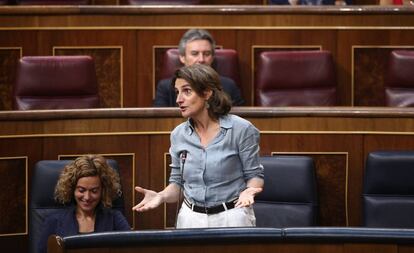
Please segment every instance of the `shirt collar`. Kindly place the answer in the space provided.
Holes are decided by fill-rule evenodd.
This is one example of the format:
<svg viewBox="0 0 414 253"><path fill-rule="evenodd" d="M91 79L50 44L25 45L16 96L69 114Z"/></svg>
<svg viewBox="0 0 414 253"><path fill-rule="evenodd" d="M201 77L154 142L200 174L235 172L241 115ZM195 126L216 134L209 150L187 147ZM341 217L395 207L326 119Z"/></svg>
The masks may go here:
<svg viewBox="0 0 414 253"><path fill-rule="evenodd" d="M226 130L232 128L233 124L233 123L229 115L224 115L226 116L221 116L219 119L219 123L220 127L222 130ZM195 130L193 124L193 122L191 118L189 118L186 122L185 132L189 135L193 135L192 134Z"/></svg>

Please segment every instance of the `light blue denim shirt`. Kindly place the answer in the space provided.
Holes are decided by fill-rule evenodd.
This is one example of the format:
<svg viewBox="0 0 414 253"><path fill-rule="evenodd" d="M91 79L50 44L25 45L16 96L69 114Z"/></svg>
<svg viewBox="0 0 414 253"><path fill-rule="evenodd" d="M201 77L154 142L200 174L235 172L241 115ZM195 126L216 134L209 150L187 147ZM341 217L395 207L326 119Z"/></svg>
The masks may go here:
<svg viewBox="0 0 414 253"><path fill-rule="evenodd" d="M172 159L171 168L171 172L169 182L177 184L184 187L184 193L185 197L197 205L209 207L217 205L223 202L227 202L237 197L246 187L246 182L253 177L264 178L264 171L263 167L259 162L259 139L260 137L258 129L248 121L237 116L230 114L219 118L220 131L216 137L210 142L205 149L201 144L200 139L189 119L178 126L171 132L171 146L169 151ZM188 152L183 167L183 151Z"/></svg>

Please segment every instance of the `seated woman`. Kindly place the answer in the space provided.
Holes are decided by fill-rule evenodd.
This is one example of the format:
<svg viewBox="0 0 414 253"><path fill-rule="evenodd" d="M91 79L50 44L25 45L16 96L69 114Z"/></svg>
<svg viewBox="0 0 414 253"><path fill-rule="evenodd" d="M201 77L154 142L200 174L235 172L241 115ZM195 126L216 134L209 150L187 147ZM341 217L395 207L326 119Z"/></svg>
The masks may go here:
<svg viewBox="0 0 414 253"><path fill-rule="evenodd" d="M121 192L120 179L118 173L113 170L107 163L104 157L95 155L81 156L67 165L61 173L55 189L55 200L63 204L68 204L68 207L59 211L45 220L43 229L38 246L38 253L47 253L47 238L53 234L64 237L79 234L96 232L115 231L130 230L130 227L126 219L120 211L111 209L112 201L118 197Z"/></svg>

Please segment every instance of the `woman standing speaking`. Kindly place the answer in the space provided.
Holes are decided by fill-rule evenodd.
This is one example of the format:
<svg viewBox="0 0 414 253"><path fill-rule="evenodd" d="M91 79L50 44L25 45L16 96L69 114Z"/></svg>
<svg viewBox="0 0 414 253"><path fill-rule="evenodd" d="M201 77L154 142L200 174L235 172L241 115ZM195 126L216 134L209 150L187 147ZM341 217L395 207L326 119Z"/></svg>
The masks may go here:
<svg viewBox="0 0 414 253"><path fill-rule="evenodd" d="M263 167L259 162L259 132L250 122L235 115L229 114L231 107L231 101L220 85L219 76L211 67L200 64L196 64L178 69L172 81L177 95L177 103L183 116L187 121L177 126L171 133L171 144L169 152L172 158L170 179L169 184L164 190L157 192L136 186L135 190L144 195L144 199L132 209L141 212L156 208L163 203L171 203L179 201L182 192L184 200L177 218L177 228L231 227L250 226L255 226L255 218L252 205L256 194L262 191L264 172Z"/></svg>

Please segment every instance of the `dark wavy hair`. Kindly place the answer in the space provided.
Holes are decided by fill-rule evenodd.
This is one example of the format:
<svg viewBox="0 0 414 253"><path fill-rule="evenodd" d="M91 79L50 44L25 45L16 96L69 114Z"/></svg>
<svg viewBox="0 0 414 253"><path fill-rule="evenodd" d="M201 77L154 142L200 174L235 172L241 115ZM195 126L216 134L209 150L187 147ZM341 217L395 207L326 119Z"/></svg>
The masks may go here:
<svg viewBox="0 0 414 253"><path fill-rule="evenodd" d="M78 180L83 177L96 176L100 178L102 189L101 204L105 207L112 207L112 201L121 195L121 190L120 179L118 173L110 167L104 157L97 155L87 155L79 157L72 162L65 166L61 173L55 189L55 200L63 204L74 202L74 193Z"/></svg>
<svg viewBox="0 0 414 253"><path fill-rule="evenodd" d="M221 85L219 76L215 70L211 67L203 64L194 64L190 66L185 66L181 68L176 71L172 81L172 84L174 87L176 79L184 79L190 84L192 89L201 97L203 97L205 92L211 90L212 94L207 102L209 106L208 108L209 116L215 119L217 119L221 116L228 114L231 109L232 104L231 100L228 95L224 91Z"/></svg>

